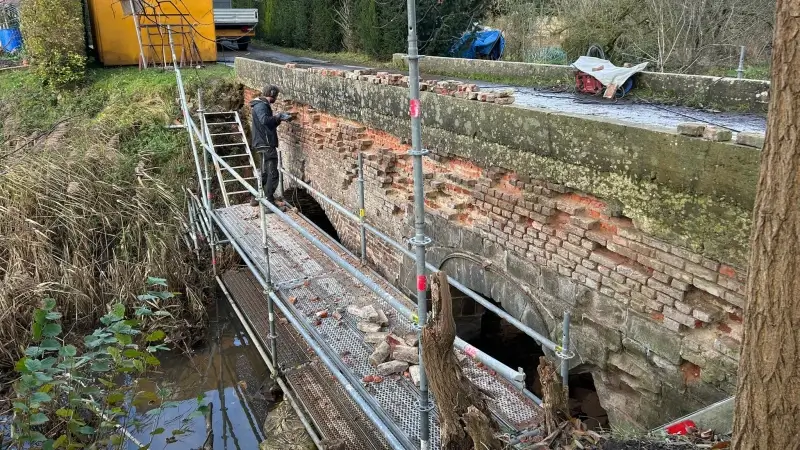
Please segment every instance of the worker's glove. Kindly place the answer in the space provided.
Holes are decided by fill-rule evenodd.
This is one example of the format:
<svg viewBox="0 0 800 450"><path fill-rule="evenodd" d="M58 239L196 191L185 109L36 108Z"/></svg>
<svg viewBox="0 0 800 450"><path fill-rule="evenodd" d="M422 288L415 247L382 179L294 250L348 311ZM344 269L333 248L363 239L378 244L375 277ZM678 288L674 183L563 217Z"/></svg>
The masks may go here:
<svg viewBox="0 0 800 450"><path fill-rule="evenodd" d="M281 112L278 116L281 121L287 121L291 120L292 116L289 114L285 112Z"/></svg>

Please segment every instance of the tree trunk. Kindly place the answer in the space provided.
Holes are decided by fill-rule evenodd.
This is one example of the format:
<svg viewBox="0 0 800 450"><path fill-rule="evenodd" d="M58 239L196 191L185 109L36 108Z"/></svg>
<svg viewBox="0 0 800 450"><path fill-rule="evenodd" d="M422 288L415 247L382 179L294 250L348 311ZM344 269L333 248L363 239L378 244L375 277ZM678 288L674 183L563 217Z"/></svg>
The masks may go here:
<svg viewBox="0 0 800 450"><path fill-rule="evenodd" d="M432 309L431 318L422 333L423 362L429 378L429 387L435 398L440 424L441 448L448 450L466 450L474 447L481 450L502 448L501 443L495 438L496 428L480 391L464 375L453 351L453 347L456 331L448 282L444 271L431 275Z"/></svg>
<svg viewBox="0 0 800 450"><path fill-rule="evenodd" d="M739 369L734 426L734 449L800 449L800 314L800 172L800 3L796 0L778 0L776 28L773 47L772 78L767 136L761 156L761 167L756 199L749 261L748 298L744 315L744 335Z"/></svg>
<svg viewBox="0 0 800 450"><path fill-rule="evenodd" d="M554 364L545 357L541 356L539 365L537 369L543 394L541 406L544 412L544 419L546 431L548 435L554 432L563 421L569 418L568 397L567 390L563 387L560 375L556 370Z"/></svg>

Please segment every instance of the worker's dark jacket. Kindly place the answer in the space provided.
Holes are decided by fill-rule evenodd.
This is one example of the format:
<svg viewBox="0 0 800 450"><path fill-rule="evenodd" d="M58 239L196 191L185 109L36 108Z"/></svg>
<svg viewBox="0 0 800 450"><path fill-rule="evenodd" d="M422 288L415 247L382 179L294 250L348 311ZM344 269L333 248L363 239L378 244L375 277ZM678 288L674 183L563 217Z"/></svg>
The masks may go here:
<svg viewBox="0 0 800 450"><path fill-rule="evenodd" d="M273 113L271 106L268 101L258 98L250 102L252 118L252 148L265 153L266 158L277 158L278 137L277 128L281 121Z"/></svg>

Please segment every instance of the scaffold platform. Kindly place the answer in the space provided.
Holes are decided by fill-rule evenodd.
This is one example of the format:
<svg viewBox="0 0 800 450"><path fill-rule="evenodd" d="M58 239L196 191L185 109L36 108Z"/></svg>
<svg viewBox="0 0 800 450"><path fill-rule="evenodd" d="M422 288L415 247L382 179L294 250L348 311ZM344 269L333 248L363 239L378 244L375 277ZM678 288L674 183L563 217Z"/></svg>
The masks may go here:
<svg viewBox="0 0 800 450"><path fill-rule="evenodd" d="M363 388L399 433L399 441L409 449L419 447L420 418L419 390L409 378L399 375L385 377L381 383L361 383L365 377L378 373L368 361L374 347L365 341L365 333L358 329L356 318L345 312L347 307L371 305L384 311L389 321L387 330L401 337L416 332L415 324L345 270L276 214L268 214L266 218L271 279L275 293L286 309L312 327L320 345L352 382ZM341 384L283 315L279 315L276 331L277 362L281 372L322 438L343 443L347 449L381 449L390 447L384 437L345 391L350 388ZM489 369L454 349L468 378L490 397L489 405L496 419L511 436L539 425L540 409L516 387ZM261 219L258 206L237 205L214 210L213 220L243 259L250 261L263 279L267 273L267 262L262 246ZM248 269L230 270L222 276L232 300L248 322L254 338L265 344L269 341L267 300L262 286ZM360 266L360 260L294 212L286 214L353 266ZM358 269L411 309L417 308L405 295L370 269L362 266ZM431 448L440 449L438 419L434 408L430 413ZM321 311L327 311L327 317L319 318Z"/></svg>

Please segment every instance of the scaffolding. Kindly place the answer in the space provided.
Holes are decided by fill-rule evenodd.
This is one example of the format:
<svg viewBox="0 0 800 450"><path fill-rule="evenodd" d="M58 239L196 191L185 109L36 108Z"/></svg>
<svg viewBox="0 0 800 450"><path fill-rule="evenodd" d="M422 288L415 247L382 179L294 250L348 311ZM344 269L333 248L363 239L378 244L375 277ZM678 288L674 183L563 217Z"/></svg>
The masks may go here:
<svg viewBox="0 0 800 450"><path fill-rule="evenodd" d="M279 352L276 320L279 314L287 320L344 389L347 395L384 438L391 449L420 449L437 448L438 433L431 434L431 427L438 432L438 426L432 418L435 408L428 395L424 367L420 364L420 380L417 399L413 405L419 417L412 421L419 428L412 434L420 440L415 444L409 440L408 428L399 426L339 358L340 352L335 351L294 305L278 294L288 286L275 285L269 245L267 213L272 213L272 223L279 222L302 238L340 271L370 291L380 303L394 310L398 323L411 327L419 338L426 322L427 301L425 297L427 274L438 269L425 260L425 246L432 242L424 234L424 205L422 201L422 157L428 152L421 149L419 92L411 85L410 112L414 125L411 155L414 159L415 196L417 200L415 218L415 235L409 242L417 251L412 252L404 245L392 239L366 221L363 172L363 157L359 153L358 182L359 212L354 214L280 167L281 183L284 177L307 190L358 224L361 238L359 259L366 262L367 231L416 262L418 291L416 311L365 273L366 268L359 269L338 251L301 225L291 216L266 200L260 178L253 173L249 163L239 167L230 164L214 142L208 124L209 113L203 110L202 98L198 99L200 126L196 124L189 110L175 48L171 26L167 24L166 31L171 50L184 119L184 126L188 132L198 178L198 196L189 191L187 206L191 222L186 225L186 243L198 253L204 242L210 248L212 264L216 275L218 247L223 243L230 244L242 258L262 289L268 317L268 345L256 345L272 371L280 379L281 369L277 356ZM260 226L260 250L256 252L253 244L248 248L243 236L253 236L252 231L236 230L228 216L236 213L227 198L223 209L215 209L211 183L216 177L221 183L238 182L241 187L237 194L249 194L258 200L258 219ZM568 382L569 360L575 356L569 345L569 313L564 314L562 344L554 342L521 322L491 302L449 276L449 283L478 303L507 321L561 359L561 373L565 388ZM538 405L542 401L525 388L525 373L520 369L513 369L457 337L454 347L490 369L521 396ZM511 441L519 443L520 436L532 434L532 430L515 428ZM314 428L306 418L302 408L294 402L294 406L317 441ZM409 38L410 55L416 55L416 38ZM247 328L253 323L242 312L235 309ZM254 161L245 140L242 151ZM237 134L241 125L237 116L236 121ZM277 261L277 270L284 270ZM410 20L414 8L409 8Z"/></svg>
<svg viewBox="0 0 800 450"><path fill-rule="evenodd" d="M139 66L143 69L155 67L166 69L170 68L172 64L171 58L175 58L178 67L190 67L201 66L203 61L196 40L197 33L191 15L183 10L171 0L121 0L126 2L133 18L139 49Z"/></svg>

